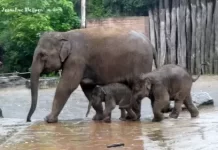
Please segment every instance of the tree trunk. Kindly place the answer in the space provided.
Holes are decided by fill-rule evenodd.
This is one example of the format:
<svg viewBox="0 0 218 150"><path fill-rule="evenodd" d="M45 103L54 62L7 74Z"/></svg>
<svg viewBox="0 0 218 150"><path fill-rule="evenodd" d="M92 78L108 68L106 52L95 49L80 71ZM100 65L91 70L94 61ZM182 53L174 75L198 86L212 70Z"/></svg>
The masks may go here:
<svg viewBox="0 0 218 150"><path fill-rule="evenodd" d="M186 38L185 25L186 27L185 22L186 18L185 13L186 15L187 0L180 0L180 11L179 9L180 15L179 13L180 19L180 30L179 28L180 32L180 49L177 50L179 50L178 53L179 55L178 60L178 64L179 64L184 67L186 68Z"/></svg>
<svg viewBox="0 0 218 150"><path fill-rule="evenodd" d="M177 0L173 0L172 2L172 6L171 19L171 34L170 39L171 43L170 54L171 54L170 61L171 59L170 63L175 64L176 64L176 49L177 51L176 44L176 36L177 26L176 28L177 24L176 13L177 2L178 4Z"/></svg>
<svg viewBox="0 0 218 150"><path fill-rule="evenodd" d="M191 11L192 21L192 39L191 54L191 72L194 73L196 72L194 72L195 68L195 58L196 42L195 43L196 35L196 0L191 0L191 7L192 13Z"/></svg>
<svg viewBox="0 0 218 150"><path fill-rule="evenodd" d="M214 21L215 25L215 55L214 62L215 66L214 64L214 70L217 75L218 73L218 0L216 0L216 3L214 15L214 19L215 23Z"/></svg>
<svg viewBox="0 0 218 150"><path fill-rule="evenodd" d="M190 74L191 72L191 21L190 8L189 4L187 4L186 11L186 35L187 39L186 37L187 49L187 56L186 60L187 64L187 69Z"/></svg>
<svg viewBox="0 0 218 150"><path fill-rule="evenodd" d="M169 52L171 52L170 48L171 50L171 46L170 31L171 27L170 22L170 11L169 0L165 0L164 3L165 1L166 16L166 34L167 48L167 59L166 63L170 63L171 61L171 53Z"/></svg>
<svg viewBox="0 0 218 150"><path fill-rule="evenodd" d="M86 0L81 0L81 28L85 28L86 26Z"/></svg>
<svg viewBox="0 0 218 150"><path fill-rule="evenodd" d="M202 27L201 40L201 55L200 53L201 57L201 61L199 62L204 63L205 61L205 57L204 59L205 51L205 40L206 30L205 32L206 27L207 15L206 0L201 0L202 16L201 23ZM205 73L205 70L207 66L205 67L204 65L203 73Z"/></svg>
<svg viewBox="0 0 218 150"><path fill-rule="evenodd" d="M210 46L211 42L210 44L211 36L212 20L212 13L213 7L213 3L212 1L214 0L208 0L207 5L207 19L206 34L206 39L205 48L206 46L205 55L205 61L209 61L210 59ZM206 72L208 74L210 70L206 69L205 73ZM212 65L211 63L210 65Z"/></svg>
<svg viewBox="0 0 218 150"><path fill-rule="evenodd" d="M160 49L159 54L160 66L164 65L166 57L166 42L165 27L165 10L163 2L163 0L160 0L159 8L160 10Z"/></svg>
<svg viewBox="0 0 218 150"><path fill-rule="evenodd" d="M196 28L196 56L195 54L196 58L196 64L195 71L197 74L199 67L200 69L201 64L200 59L201 58L200 54L202 53L200 53L201 47L200 49L201 41L201 29L202 31L201 26L201 9L200 0L197 0L196 3L196 10L197 18L196 16L197 21Z"/></svg>

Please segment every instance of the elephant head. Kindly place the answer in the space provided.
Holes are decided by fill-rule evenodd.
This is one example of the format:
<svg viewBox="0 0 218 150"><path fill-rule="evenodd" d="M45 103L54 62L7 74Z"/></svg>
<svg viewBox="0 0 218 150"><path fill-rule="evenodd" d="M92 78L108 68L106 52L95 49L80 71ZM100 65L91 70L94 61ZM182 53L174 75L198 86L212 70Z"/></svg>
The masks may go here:
<svg viewBox="0 0 218 150"><path fill-rule="evenodd" d="M151 82L149 78L141 76L138 80L135 81L133 88L133 95L135 100L142 99L144 97L148 97L151 89Z"/></svg>
<svg viewBox="0 0 218 150"><path fill-rule="evenodd" d="M56 71L62 68L62 66L67 59L71 52L71 43L68 39L66 33L56 32L47 32L42 35L34 52L33 59L31 67L31 91L32 101L30 110L27 117L27 122L31 122L31 117L35 110L37 104L38 92L38 86L40 74L43 72L49 72Z"/></svg>
<svg viewBox="0 0 218 150"><path fill-rule="evenodd" d="M92 93L92 98L89 102L88 109L86 114L86 118L87 117L90 111L92 105L97 106L101 105L102 101L104 101L106 94L105 90L100 86L97 85L94 89Z"/></svg>

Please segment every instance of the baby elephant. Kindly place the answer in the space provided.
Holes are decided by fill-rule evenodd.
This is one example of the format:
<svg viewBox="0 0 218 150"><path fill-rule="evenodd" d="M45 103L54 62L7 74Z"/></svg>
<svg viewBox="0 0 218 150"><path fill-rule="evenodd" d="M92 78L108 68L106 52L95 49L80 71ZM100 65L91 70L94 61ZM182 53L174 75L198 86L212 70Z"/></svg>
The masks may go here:
<svg viewBox="0 0 218 150"><path fill-rule="evenodd" d="M126 118L126 114L125 110L126 110L131 119L132 120L136 120L137 118L136 114L133 112L132 107L132 92L126 85L119 83L113 83L111 84L110 84L102 86L96 86L93 91L92 94L92 99L89 103L88 109L86 114L86 118L87 117L90 111L91 106L93 105L97 106L103 102L105 102L104 118L103 119L104 122L111 122L111 113L114 108L118 105L121 112L121 115L120 120L125 120Z"/></svg>
<svg viewBox="0 0 218 150"><path fill-rule="evenodd" d="M191 117L197 117L199 114L199 112L195 105L193 104L191 94L192 83L196 81L200 76L201 72L199 72L198 76L194 79L183 67L176 65L172 64L168 64L163 66L156 70L146 74L141 75L139 79L135 81L135 85L133 86L133 90L134 100L140 99L143 97L148 97L150 98L154 116L154 117L152 121L160 122L159 121L163 120L163 110L167 108L169 105L169 100L173 100L175 101L175 105L170 115L171 118L178 118L180 112L182 108L181 107L183 103L187 108L191 115Z"/></svg>

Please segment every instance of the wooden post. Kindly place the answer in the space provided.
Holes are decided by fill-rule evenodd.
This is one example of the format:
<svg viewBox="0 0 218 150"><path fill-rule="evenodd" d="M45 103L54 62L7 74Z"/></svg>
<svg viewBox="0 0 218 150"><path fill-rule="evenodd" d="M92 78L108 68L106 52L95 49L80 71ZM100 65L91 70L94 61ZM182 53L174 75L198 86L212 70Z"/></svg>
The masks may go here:
<svg viewBox="0 0 218 150"><path fill-rule="evenodd" d="M159 58L160 52L159 54L160 48L160 39L159 41L160 37L160 34L159 29L160 31L159 22L159 12L157 6L158 5L156 5L153 12L154 16L154 26L155 30L156 44L157 59L158 66L160 66L160 62Z"/></svg>
<svg viewBox="0 0 218 150"><path fill-rule="evenodd" d="M186 46L187 50L187 59L186 57L187 65L187 69L190 74L191 72L191 16L190 12L191 13L189 4L187 4L186 11L186 35L187 39L186 37L187 48Z"/></svg>
<svg viewBox="0 0 218 150"><path fill-rule="evenodd" d="M160 66L164 65L166 57L166 42L165 27L165 18L166 18L165 14L165 10L163 0L160 0L159 4L160 14L160 49L159 54Z"/></svg>
<svg viewBox="0 0 218 150"><path fill-rule="evenodd" d="M210 54L209 61L210 65L209 66L209 70L210 74L213 74L214 73L213 68L213 62L214 56L215 52L214 54L215 50L215 22L214 24L215 20L213 18L211 29L210 45L210 50L209 48Z"/></svg>
<svg viewBox="0 0 218 150"><path fill-rule="evenodd" d="M156 49L156 42L155 39L156 41L155 36L155 32L154 19L152 10L150 8L149 13L149 26L150 36L150 40L155 49Z"/></svg>
<svg viewBox="0 0 218 150"><path fill-rule="evenodd" d="M167 56L165 57L167 57L166 61L167 59L166 63L170 63L171 61L171 50L170 50L172 46L171 46L170 31L171 27L170 20L170 11L169 0L164 0L165 4L166 16L166 35L167 49Z"/></svg>
<svg viewBox="0 0 218 150"><path fill-rule="evenodd" d="M177 2L177 8L176 6L177 10L176 8L177 16L177 30L178 28L177 33L177 38L178 36L177 40L178 38L177 43L177 56L178 64L181 65L181 55L180 57L181 53L181 26L180 28L181 24L180 11L180 0L176 0Z"/></svg>
<svg viewBox="0 0 218 150"><path fill-rule="evenodd" d="M85 28L86 26L86 0L81 0L81 28Z"/></svg>
<svg viewBox="0 0 218 150"><path fill-rule="evenodd" d="M214 66L214 71L217 75L218 73L218 0L216 0L216 2L214 14L214 19L215 23L214 21L215 27L215 51Z"/></svg>
<svg viewBox="0 0 218 150"><path fill-rule="evenodd" d="M205 53L205 40L206 32L205 28L206 30L207 15L206 0L201 0L202 16L201 23L202 27L201 40L201 53L200 51L201 55L200 53L201 57L201 61L199 62L204 63L205 63L205 57L204 59L205 55L204 57ZM206 66L206 67L204 66L203 73L205 73L205 69L209 68Z"/></svg>
<svg viewBox="0 0 218 150"><path fill-rule="evenodd" d="M176 9L178 1L176 0L172 0L172 5L171 20L171 34L170 38L171 44L171 48L168 50L170 50L171 58L170 57L171 62L169 63L176 64L176 49L177 51L176 44L176 38L177 24L176 13L177 15L176 10Z"/></svg>
<svg viewBox="0 0 218 150"><path fill-rule="evenodd" d="M191 54L191 73L193 73L194 75L195 71L194 73L195 67L195 56L196 44L195 40L196 34L196 0L191 0L191 8L192 24L192 39Z"/></svg>
<svg viewBox="0 0 218 150"><path fill-rule="evenodd" d="M201 41L201 29L202 31L201 26L201 9L200 0L196 0L196 9L197 13L195 14L197 14L196 19L197 19L196 30L196 40L195 38L196 42L196 56L195 54L196 58L196 61L195 72L199 72L198 71L201 65L200 58L201 58L200 54L202 53L200 53L201 47L200 49Z"/></svg>
<svg viewBox="0 0 218 150"><path fill-rule="evenodd" d="M187 0L180 0L180 9L179 11L180 15L179 13L180 19L180 29L179 27L180 33L180 48L178 50L178 55L179 53L178 59L178 63L182 66L186 68L186 34L185 30L186 24L185 25L186 15L185 17L186 12Z"/></svg>
<svg viewBox="0 0 218 150"><path fill-rule="evenodd" d="M213 0L207 0L207 18L206 33L206 39L205 48L206 46L205 55L205 61L209 61L210 59L210 46L211 42L210 44L211 36L212 22L212 18L213 4ZM206 69L205 73L206 72L208 74L210 70ZM211 63L210 65L212 65Z"/></svg>
<svg viewBox="0 0 218 150"><path fill-rule="evenodd" d="M154 18L153 13L151 8L149 11L149 27L150 35L149 33L150 37L150 40L155 49L156 52L156 44L155 33ZM154 60L153 62L153 66L156 66L154 64Z"/></svg>

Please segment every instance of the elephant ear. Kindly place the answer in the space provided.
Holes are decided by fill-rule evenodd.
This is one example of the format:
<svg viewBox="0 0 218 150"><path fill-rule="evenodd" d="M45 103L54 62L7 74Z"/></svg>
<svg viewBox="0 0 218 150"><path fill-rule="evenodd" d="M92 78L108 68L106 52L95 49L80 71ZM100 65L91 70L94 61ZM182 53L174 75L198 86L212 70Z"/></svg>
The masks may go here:
<svg viewBox="0 0 218 150"><path fill-rule="evenodd" d="M60 55L61 62L64 62L69 55L71 50L71 45L69 41L64 39L61 39L61 42Z"/></svg>

